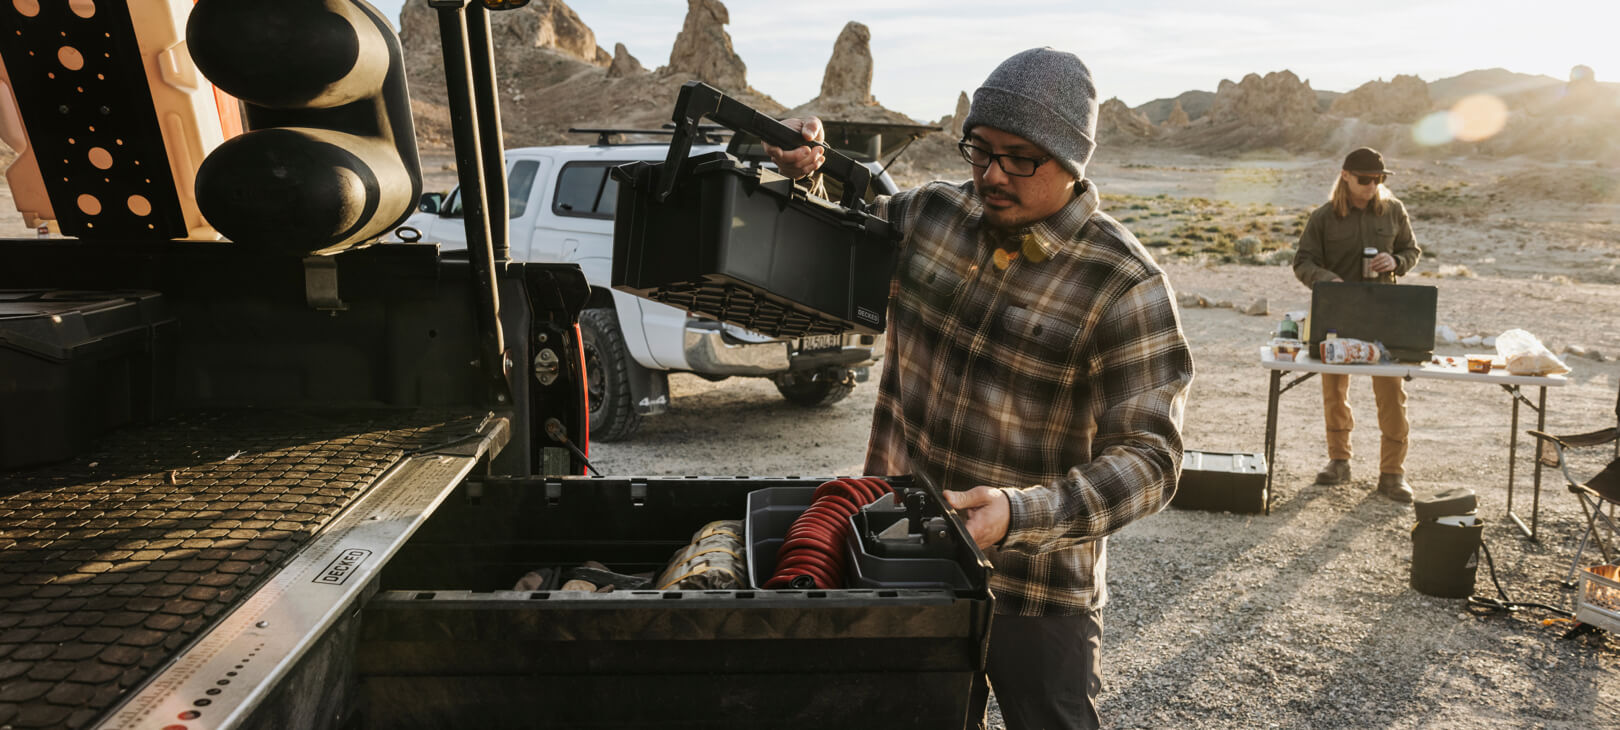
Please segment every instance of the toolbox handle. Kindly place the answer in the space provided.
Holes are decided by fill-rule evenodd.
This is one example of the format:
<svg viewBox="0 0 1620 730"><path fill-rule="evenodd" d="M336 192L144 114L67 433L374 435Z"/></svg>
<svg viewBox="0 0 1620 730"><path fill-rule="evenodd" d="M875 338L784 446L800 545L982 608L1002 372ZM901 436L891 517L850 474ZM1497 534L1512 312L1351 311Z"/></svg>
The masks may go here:
<svg viewBox="0 0 1620 730"><path fill-rule="evenodd" d="M699 123L705 116L734 131L754 134L766 142L784 149L794 149L809 144L816 144L826 150L822 170L845 183L840 205L853 210L862 211L864 194L870 184L871 171L855 160L820 143L812 143L804 139L801 133L700 81L688 81L681 87L672 118L675 126L666 161L654 194L656 201L663 203L674 190L681 165L690 153L692 139L701 137Z"/></svg>

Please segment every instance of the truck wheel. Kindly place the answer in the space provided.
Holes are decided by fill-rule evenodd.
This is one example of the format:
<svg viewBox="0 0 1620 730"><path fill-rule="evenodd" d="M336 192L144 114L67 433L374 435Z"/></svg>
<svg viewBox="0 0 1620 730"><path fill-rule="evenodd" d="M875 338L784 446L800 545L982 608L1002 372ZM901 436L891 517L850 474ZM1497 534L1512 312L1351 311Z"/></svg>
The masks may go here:
<svg viewBox="0 0 1620 730"><path fill-rule="evenodd" d="M854 376L849 370L842 368L829 368L817 370L785 373L774 377L775 385L785 399L794 404L806 407L826 407L841 401L851 393L855 386Z"/></svg>
<svg viewBox="0 0 1620 730"><path fill-rule="evenodd" d="M590 439L605 442L622 440L633 434L640 425L640 417L634 409L629 380L629 368L632 362L613 310L605 308L581 310L579 322L584 353L589 405Z"/></svg>

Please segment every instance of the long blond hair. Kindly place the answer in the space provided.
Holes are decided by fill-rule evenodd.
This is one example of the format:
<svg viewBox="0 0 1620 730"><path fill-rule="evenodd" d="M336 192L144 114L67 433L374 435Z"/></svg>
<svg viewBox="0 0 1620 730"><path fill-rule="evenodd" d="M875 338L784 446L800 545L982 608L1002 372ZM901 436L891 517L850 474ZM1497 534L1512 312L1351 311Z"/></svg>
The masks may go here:
<svg viewBox="0 0 1620 730"><path fill-rule="evenodd" d="M1340 218L1347 216L1351 208L1350 193L1347 182L1342 174L1335 178L1335 183L1330 197L1335 215ZM1384 185L1380 182L1371 204L1371 212L1377 215L1384 215L1386 207L1386 200L1392 195Z"/></svg>

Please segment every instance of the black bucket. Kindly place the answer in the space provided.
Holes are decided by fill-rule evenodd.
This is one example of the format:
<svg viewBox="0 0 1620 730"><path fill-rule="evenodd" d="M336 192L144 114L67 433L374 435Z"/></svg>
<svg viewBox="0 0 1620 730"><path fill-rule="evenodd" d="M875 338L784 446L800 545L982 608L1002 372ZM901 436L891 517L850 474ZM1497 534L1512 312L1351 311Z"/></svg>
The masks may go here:
<svg viewBox="0 0 1620 730"><path fill-rule="evenodd" d="M1447 518L1443 521L1425 521L1416 523L1412 532L1413 547L1410 583L1412 588L1427 595L1448 598L1465 598L1473 594L1484 520L1471 515L1463 518ZM1454 521L1472 522L1472 524L1455 524Z"/></svg>

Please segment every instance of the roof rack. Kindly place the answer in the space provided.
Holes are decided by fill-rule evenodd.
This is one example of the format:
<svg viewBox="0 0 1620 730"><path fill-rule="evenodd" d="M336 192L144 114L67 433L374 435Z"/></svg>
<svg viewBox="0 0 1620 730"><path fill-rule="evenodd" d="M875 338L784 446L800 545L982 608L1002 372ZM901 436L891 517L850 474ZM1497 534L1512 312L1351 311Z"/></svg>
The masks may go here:
<svg viewBox="0 0 1620 730"><path fill-rule="evenodd" d="M666 123L662 129L587 128L568 128L567 133L592 134L597 135L596 146L611 146L615 144L611 138L618 135L649 135L672 136L674 132L674 124ZM702 137L701 142L707 144L722 144L726 135L731 135L731 129L717 125L701 125L698 130ZM626 142L621 144L646 144L644 143Z"/></svg>

